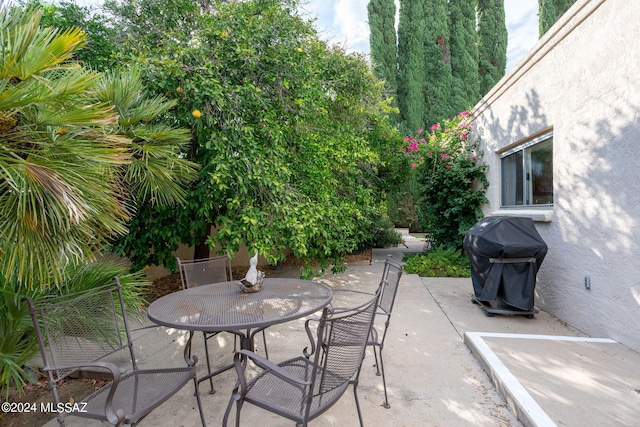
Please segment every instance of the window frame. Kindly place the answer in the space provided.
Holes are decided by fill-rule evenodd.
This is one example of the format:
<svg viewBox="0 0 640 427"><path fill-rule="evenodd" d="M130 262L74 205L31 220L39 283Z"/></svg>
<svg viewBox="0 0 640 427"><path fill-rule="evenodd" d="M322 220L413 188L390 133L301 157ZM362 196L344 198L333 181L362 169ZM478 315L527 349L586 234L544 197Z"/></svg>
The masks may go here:
<svg viewBox="0 0 640 427"><path fill-rule="evenodd" d="M527 180L527 173L532 178L531 152L530 148L548 141L551 145L551 154L553 162L553 130L548 130L536 136L521 143L507 149L503 152L499 153L500 177L500 209L531 209L552 208L554 204L553 183L553 163L551 168L551 183L552 187L551 196L551 201L547 203L535 204L532 203L526 204L525 201L533 199L533 190L532 179ZM516 164L513 165L516 169L516 186L521 188L515 190L522 192L522 204L505 204L505 164L504 159L518 153L522 153L516 160L523 162L519 166ZM518 181L517 174L519 173L518 166L522 170L522 175Z"/></svg>

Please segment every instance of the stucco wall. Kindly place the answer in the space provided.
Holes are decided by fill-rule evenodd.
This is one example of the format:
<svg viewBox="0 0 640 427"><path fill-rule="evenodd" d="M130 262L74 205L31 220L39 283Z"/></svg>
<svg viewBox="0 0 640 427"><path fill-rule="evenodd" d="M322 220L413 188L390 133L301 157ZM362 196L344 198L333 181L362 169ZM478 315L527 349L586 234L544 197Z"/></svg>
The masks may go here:
<svg viewBox="0 0 640 427"><path fill-rule="evenodd" d="M241 245L238 251L233 256L231 260L232 267L248 267L250 258L254 253L249 254L249 250L245 245ZM146 269L145 270L147 279L152 281L159 277L163 277L171 273L167 269L162 266L153 265ZM192 260L194 256L194 252L195 248L193 246L179 245L179 249L172 254L184 260ZM258 264L260 267L264 267L268 265L266 259L260 254ZM211 250L209 256L217 256L221 247L217 246ZM285 254L290 253L287 250Z"/></svg>
<svg viewBox="0 0 640 427"><path fill-rule="evenodd" d="M507 214L532 216L549 249L538 277L536 305L591 336L612 338L640 352L640 188L640 39L640 0L578 0L517 66L494 87L473 110L475 134L480 137L491 185L487 195L490 201L484 208L485 215ZM553 128L554 208L527 211L500 210L500 170L497 152L548 128ZM592 290L585 290L585 276L590 276Z"/></svg>

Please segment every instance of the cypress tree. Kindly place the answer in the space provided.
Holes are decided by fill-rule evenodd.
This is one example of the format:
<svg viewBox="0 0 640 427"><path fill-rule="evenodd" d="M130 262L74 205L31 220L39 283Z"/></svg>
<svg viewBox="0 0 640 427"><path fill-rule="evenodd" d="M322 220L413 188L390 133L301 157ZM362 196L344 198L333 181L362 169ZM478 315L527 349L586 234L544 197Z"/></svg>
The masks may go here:
<svg viewBox="0 0 640 427"><path fill-rule="evenodd" d="M576 0L539 0L539 34L541 38L555 22L571 7Z"/></svg>
<svg viewBox="0 0 640 427"><path fill-rule="evenodd" d="M480 93L482 97L496 84L505 73L507 56L506 55L508 38L505 20L504 4L503 0L478 0L478 34Z"/></svg>
<svg viewBox="0 0 640 427"><path fill-rule="evenodd" d="M476 7L474 1L464 0L449 0L450 36L452 83L451 86L451 105L456 113L476 104L480 97L480 92L478 68L478 53L476 25Z"/></svg>
<svg viewBox="0 0 640 427"><path fill-rule="evenodd" d="M376 76L384 80L388 94L396 99L397 87L397 43L395 27L395 19L396 9L394 0L371 0L368 5L368 16L370 31L370 54L373 71ZM397 105L397 98L393 104Z"/></svg>
<svg viewBox="0 0 640 427"><path fill-rule="evenodd" d="M429 125L436 123L452 115L454 111L451 101L451 87L452 75L447 4L447 0L426 0L425 9L424 53L425 69L424 89L426 105L424 124Z"/></svg>
<svg viewBox="0 0 640 427"><path fill-rule="evenodd" d="M556 6L558 13L558 19L577 1L575 0L556 0Z"/></svg>
<svg viewBox="0 0 640 427"><path fill-rule="evenodd" d="M425 63L423 46L425 30L425 0L400 0L400 14L398 30L398 76L397 80L398 90L398 105L400 112L400 132L410 134L423 127L426 109L424 94L425 68Z"/></svg>
<svg viewBox="0 0 640 427"><path fill-rule="evenodd" d="M557 12L554 0L539 0L539 36L542 37L546 32L555 22L557 18Z"/></svg>

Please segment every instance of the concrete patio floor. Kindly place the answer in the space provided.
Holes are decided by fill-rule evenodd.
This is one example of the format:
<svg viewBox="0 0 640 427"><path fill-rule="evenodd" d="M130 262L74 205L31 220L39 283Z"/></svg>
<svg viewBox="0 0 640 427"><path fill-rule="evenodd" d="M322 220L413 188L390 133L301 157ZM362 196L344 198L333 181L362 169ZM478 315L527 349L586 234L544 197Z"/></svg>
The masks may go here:
<svg viewBox="0 0 640 427"><path fill-rule="evenodd" d="M376 376L373 356L370 350L364 361L358 392L365 426L572 426L637 425L640 415L640 355L611 340L589 337L542 311L532 319L521 316L485 316L484 311L470 301L472 287L470 279L427 278L406 274L402 277L384 353L391 409L382 407L384 397L381 377ZM386 255L390 253L399 261L405 252L420 252L424 243L407 235L404 247L374 250L372 262L350 263L346 272L338 275L328 275L318 280L337 288L375 291ZM180 366L184 363L182 353L187 337L186 332L164 328L152 328L137 332L137 354L143 367ZM178 394L150 414L140 425L146 426L199 426L200 422L192 386L188 385ZM304 319L267 328L269 358L276 361L300 355L307 342ZM208 394L208 383L201 384L200 392L208 426L219 426L236 378L233 370L214 377L215 394ZM310 424L314 426L357 426L358 422L353 393L349 390L334 407ZM246 404L242 411L241 425L262 427L294 425L287 420ZM222 334L217 336L220 347L214 350L219 367L231 362L234 342L232 335ZM193 353L200 356L200 371L205 372L202 334L194 336ZM67 417L67 426L106 425L74 417ZM283 277L298 277L299 271L292 269L285 269L276 273ZM256 339L257 352L263 353L261 339ZM342 306L356 301L343 300L335 305ZM45 426L56 426L53 419Z"/></svg>

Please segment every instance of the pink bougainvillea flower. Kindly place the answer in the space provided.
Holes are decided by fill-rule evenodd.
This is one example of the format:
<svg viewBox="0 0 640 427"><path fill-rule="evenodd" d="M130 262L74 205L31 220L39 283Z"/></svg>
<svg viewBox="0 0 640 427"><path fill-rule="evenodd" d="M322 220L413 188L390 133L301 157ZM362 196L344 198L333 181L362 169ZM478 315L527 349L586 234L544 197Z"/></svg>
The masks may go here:
<svg viewBox="0 0 640 427"><path fill-rule="evenodd" d="M452 167L450 165L446 165L445 168L449 169Z"/></svg>
<svg viewBox="0 0 640 427"><path fill-rule="evenodd" d="M460 113L459 113L458 117L461 118L459 117L464 117L468 116L469 112L468 111L464 111Z"/></svg>
<svg viewBox="0 0 640 427"><path fill-rule="evenodd" d="M414 142L406 147L406 150L410 152L412 152L419 151L419 147L417 142L415 140Z"/></svg>
<svg viewBox="0 0 640 427"><path fill-rule="evenodd" d="M476 157L472 157L471 159L472 161L476 161L478 159Z"/></svg>
<svg viewBox="0 0 640 427"><path fill-rule="evenodd" d="M417 166L417 162L416 164L415 162L411 164L411 168L413 169Z"/></svg>
<svg viewBox="0 0 640 427"><path fill-rule="evenodd" d="M431 151L427 153L429 154L427 155L431 155L434 153Z"/></svg>
<svg viewBox="0 0 640 427"><path fill-rule="evenodd" d="M439 125L440 124L436 123L432 125L430 129L432 131L433 131L439 128Z"/></svg>
<svg viewBox="0 0 640 427"><path fill-rule="evenodd" d="M414 138L410 136L406 136L404 139L404 142L410 142L414 140Z"/></svg>
<svg viewBox="0 0 640 427"><path fill-rule="evenodd" d="M417 129L416 133L419 134L421 134L423 131L424 130L420 128L418 129Z"/></svg>
<svg viewBox="0 0 640 427"><path fill-rule="evenodd" d="M426 143L427 141L423 138L421 138L418 142L422 143Z"/></svg>
<svg viewBox="0 0 640 427"><path fill-rule="evenodd" d="M462 133L460 137L461 139L461 140L465 141L467 139L467 135L466 133Z"/></svg>
<svg viewBox="0 0 640 427"><path fill-rule="evenodd" d="M451 157L446 153L442 153L441 156L441 158L445 159Z"/></svg>

